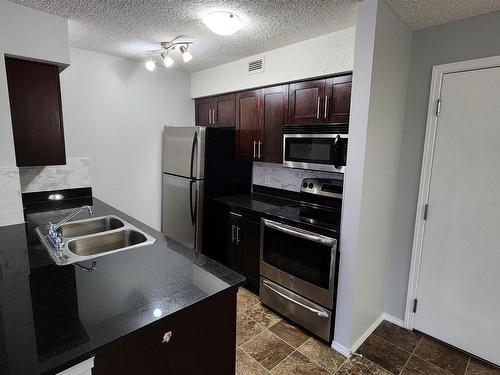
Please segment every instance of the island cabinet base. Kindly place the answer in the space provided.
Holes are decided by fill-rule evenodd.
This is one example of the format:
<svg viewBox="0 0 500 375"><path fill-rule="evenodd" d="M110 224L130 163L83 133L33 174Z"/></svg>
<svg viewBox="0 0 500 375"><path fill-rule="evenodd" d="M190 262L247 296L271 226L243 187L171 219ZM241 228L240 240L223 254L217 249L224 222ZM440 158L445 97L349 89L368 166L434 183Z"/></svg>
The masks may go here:
<svg viewBox="0 0 500 375"><path fill-rule="evenodd" d="M108 345L96 352L94 367L92 371L92 375L119 375L136 374L147 375L151 374L174 375L206 374L229 375L235 374L236 320L236 298L237 288L233 288L188 307L147 326L117 343Z"/></svg>

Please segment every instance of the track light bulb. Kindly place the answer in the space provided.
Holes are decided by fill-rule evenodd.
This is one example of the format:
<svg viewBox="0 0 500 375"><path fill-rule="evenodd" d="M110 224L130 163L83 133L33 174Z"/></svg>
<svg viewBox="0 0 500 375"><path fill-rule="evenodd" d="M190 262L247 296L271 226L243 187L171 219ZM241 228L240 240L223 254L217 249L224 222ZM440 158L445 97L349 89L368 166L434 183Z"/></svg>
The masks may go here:
<svg viewBox="0 0 500 375"><path fill-rule="evenodd" d="M156 65L156 64L152 59L152 58L147 61L146 60L145 66L148 71L153 71L155 69Z"/></svg>
<svg viewBox="0 0 500 375"><path fill-rule="evenodd" d="M185 46L180 46L180 51L182 54L183 59L186 63L192 60L193 56L191 54Z"/></svg>
<svg viewBox="0 0 500 375"><path fill-rule="evenodd" d="M167 54L169 53L163 52L162 51L161 56L162 58L165 66L168 68L172 66L174 64L174 60Z"/></svg>

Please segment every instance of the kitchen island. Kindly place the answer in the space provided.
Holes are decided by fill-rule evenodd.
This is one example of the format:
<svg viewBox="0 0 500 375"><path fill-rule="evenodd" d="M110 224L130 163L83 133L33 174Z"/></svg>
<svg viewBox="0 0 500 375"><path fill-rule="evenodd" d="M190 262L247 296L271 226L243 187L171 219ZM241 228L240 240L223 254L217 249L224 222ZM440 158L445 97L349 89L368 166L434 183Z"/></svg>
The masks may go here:
<svg viewBox="0 0 500 375"><path fill-rule="evenodd" d="M97 268L89 273L75 265L56 266L33 231L37 225L58 221L73 209L26 213L27 223L0 228L0 373L13 375L36 374L56 374L94 356L93 374L198 374L203 373L234 374L235 359L236 299L237 288L245 282L243 277L214 261L165 237L159 232L95 198L90 198L95 217L113 215L119 216L156 239L153 245L140 247L95 258ZM81 215L73 220L88 218Z"/></svg>

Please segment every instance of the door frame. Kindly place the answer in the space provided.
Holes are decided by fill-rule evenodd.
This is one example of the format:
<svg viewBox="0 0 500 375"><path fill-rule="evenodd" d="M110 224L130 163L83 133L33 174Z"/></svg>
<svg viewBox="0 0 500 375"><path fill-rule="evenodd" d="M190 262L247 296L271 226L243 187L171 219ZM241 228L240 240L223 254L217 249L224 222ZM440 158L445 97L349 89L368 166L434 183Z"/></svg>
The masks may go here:
<svg viewBox="0 0 500 375"><path fill-rule="evenodd" d="M428 107L427 120L421 171L413 240L411 260L407 295L404 326L408 329L414 329L414 324L415 314L413 310L414 299L418 298L418 288L426 222L424 216L425 205L428 203L434 154L438 117L436 114L441 93L443 76L445 74L500 67L500 56L488 57L433 66Z"/></svg>

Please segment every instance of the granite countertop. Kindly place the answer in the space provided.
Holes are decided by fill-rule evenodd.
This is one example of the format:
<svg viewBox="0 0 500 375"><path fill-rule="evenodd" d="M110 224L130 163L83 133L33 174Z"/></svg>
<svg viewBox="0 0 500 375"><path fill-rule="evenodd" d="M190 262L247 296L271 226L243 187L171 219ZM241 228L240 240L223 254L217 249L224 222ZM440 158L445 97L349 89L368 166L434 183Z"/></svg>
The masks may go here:
<svg viewBox="0 0 500 375"><path fill-rule="evenodd" d="M296 203L295 201L287 199L256 193L252 193L244 193L233 195L216 198L215 200L221 203L223 203L231 207L236 207L264 214L268 214L280 207L290 205Z"/></svg>
<svg viewBox="0 0 500 375"><path fill-rule="evenodd" d="M94 216L117 215L157 239L154 245L132 249L96 258L97 268L91 272L86 272L72 265L56 267L33 232L37 225L57 220L67 213L54 211L28 215L27 223L0 228L0 373L13 375L55 373L91 357L101 347L125 336L173 313L219 293L240 286L245 278L208 258L165 237L159 232L93 197ZM79 215L75 220L87 218Z"/></svg>

